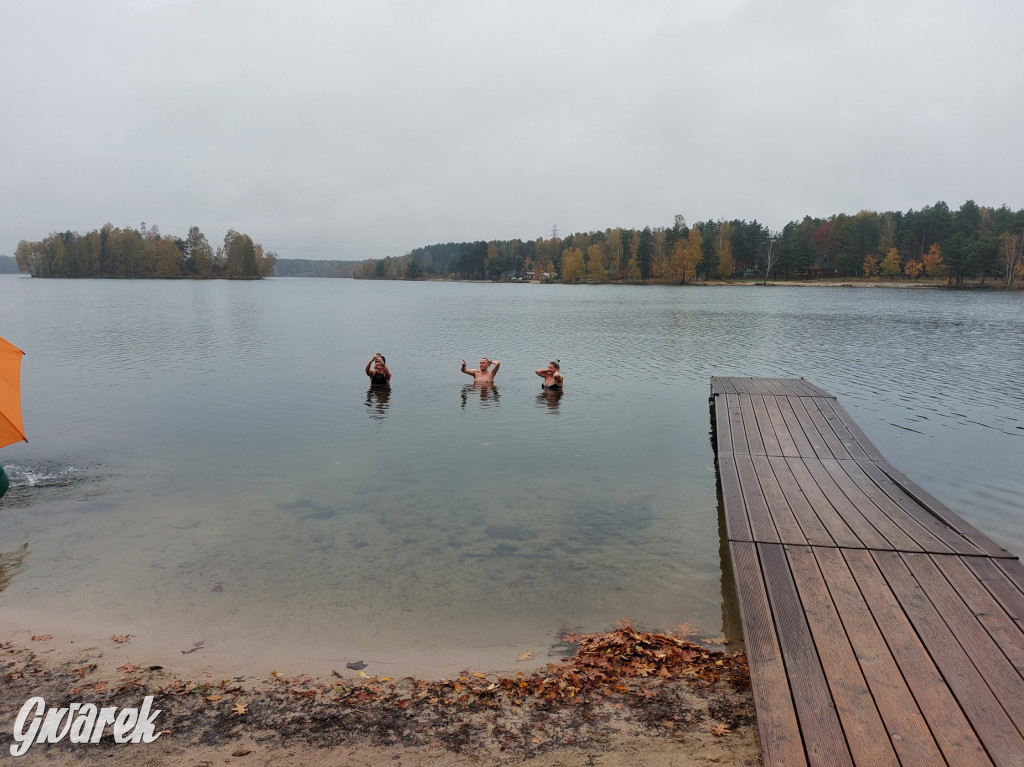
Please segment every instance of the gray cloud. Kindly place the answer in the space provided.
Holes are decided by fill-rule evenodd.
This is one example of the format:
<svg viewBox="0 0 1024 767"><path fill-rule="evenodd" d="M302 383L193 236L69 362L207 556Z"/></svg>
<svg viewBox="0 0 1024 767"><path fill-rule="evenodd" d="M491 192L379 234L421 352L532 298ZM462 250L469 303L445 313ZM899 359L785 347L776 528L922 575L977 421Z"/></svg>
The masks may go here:
<svg viewBox="0 0 1024 767"><path fill-rule="evenodd" d="M49 231L148 222L180 235L195 223L214 241L230 227L245 231L284 257L355 258L398 254L435 241L543 236L555 222L563 233L617 226L669 225L677 212L692 220L724 217L755 218L775 228L804 215L918 207L940 200L1023 207L1024 152L1019 137L1024 101L1024 47L1018 42L1024 7L1011 0L829 3L811 2L355 2L72 2L0 0L7 35L1 52L0 253L12 253L19 238L39 239Z"/></svg>

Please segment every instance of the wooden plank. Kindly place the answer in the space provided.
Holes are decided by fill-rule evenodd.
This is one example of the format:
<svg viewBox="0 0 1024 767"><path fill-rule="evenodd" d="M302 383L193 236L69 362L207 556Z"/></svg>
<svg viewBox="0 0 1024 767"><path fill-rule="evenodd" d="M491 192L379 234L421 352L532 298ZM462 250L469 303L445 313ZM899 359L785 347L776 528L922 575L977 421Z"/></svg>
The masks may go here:
<svg viewBox="0 0 1024 767"><path fill-rule="evenodd" d="M1014 620L965 563L962 558L955 556L933 556L932 560L938 567L952 588L964 602L972 615L976 617L1020 676L1024 673L1024 629ZM959 636L962 644L965 637ZM1020 701L1018 705L1024 705L1024 701Z"/></svg>
<svg viewBox="0 0 1024 767"><path fill-rule="evenodd" d="M891 737L891 742L903 766L918 765L925 767L946 763L917 703L882 635L840 551L833 548L815 548L813 552L841 623L886 728Z"/></svg>
<svg viewBox="0 0 1024 767"><path fill-rule="evenodd" d="M781 447L778 439L775 433L774 425L769 417L765 404L765 396L757 396L751 398L752 405L759 432L765 449L765 454L769 456L775 456L782 455Z"/></svg>
<svg viewBox="0 0 1024 767"><path fill-rule="evenodd" d="M824 467L822 461L813 459L803 459L804 464L820 491L846 524L854 533L860 541L863 547L887 550L893 548L883 535L878 532L835 483Z"/></svg>
<svg viewBox="0 0 1024 767"><path fill-rule="evenodd" d="M837 400L833 399L824 400L842 420L848 430L857 441L869 460L877 460L881 461L886 459L878 449L870 440L853 418L849 415L845 409L838 405Z"/></svg>
<svg viewBox="0 0 1024 767"><path fill-rule="evenodd" d="M847 427L845 421L833 408L840 408L834 401L819 397L808 399L818 409L825 421L831 428L837 438L851 458L858 459L866 459L868 455Z"/></svg>
<svg viewBox="0 0 1024 767"><path fill-rule="evenodd" d="M749 541L753 539L736 467L734 456L720 454L718 458L718 467L728 536L730 540Z"/></svg>
<svg viewBox="0 0 1024 767"><path fill-rule="evenodd" d="M810 396L820 396L831 399L836 399L834 395L812 383L802 378L799 379L801 386L808 390Z"/></svg>
<svg viewBox="0 0 1024 767"><path fill-rule="evenodd" d="M769 379L760 379L759 383L767 390L765 396L788 396L790 392L786 385L785 379L778 379L773 378Z"/></svg>
<svg viewBox="0 0 1024 767"><path fill-rule="evenodd" d="M712 408L716 455L723 454L733 454L731 423L728 414L725 395L714 395Z"/></svg>
<svg viewBox="0 0 1024 767"><path fill-rule="evenodd" d="M753 408L752 396L741 396L739 399L740 408L742 415L743 425L746 437L748 450L751 455L765 455L766 453Z"/></svg>
<svg viewBox="0 0 1024 767"><path fill-rule="evenodd" d="M807 764L788 680L771 613L755 544L742 542L731 542L730 549L744 634L744 641L751 674L751 688L757 714L758 733L766 767Z"/></svg>
<svg viewBox="0 0 1024 767"><path fill-rule="evenodd" d="M975 544L928 511L896 485L892 481L873 461L857 461L857 466L879 489L907 514L912 517L935 537L943 542L951 551L966 555L980 555L984 553Z"/></svg>
<svg viewBox="0 0 1024 767"><path fill-rule="evenodd" d="M864 545L847 523L830 503L808 470L805 461L814 459L786 459L787 465L810 506L837 545L843 547L863 548Z"/></svg>
<svg viewBox="0 0 1024 767"><path fill-rule="evenodd" d="M746 392L751 395L761 395L769 393L767 387L762 382L763 379L757 378L748 378L743 380L746 388Z"/></svg>
<svg viewBox="0 0 1024 767"><path fill-rule="evenodd" d="M989 593L993 595L1011 618L1019 624L1024 623L1024 594L1012 581L1004 570L997 565L995 561L985 558L972 558L964 560L967 565L985 587Z"/></svg>
<svg viewBox="0 0 1024 767"><path fill-rule="evenodd" d="M783 543L806 544L807 540L800 525L787 501L770 463L768 457L752 457L752 465L759 481L761 491L766 502L768 510L774 522L779 538Z"/></svg>
<svg viewBox="0 0 1024 767"><path fill-rule="evenodd" d="M834 546L836 543L811 506L792 473L786 460L780 457L769 458L769 463L785 499L798 523L807 542L812 545L827 546Z"/></svg>
<svg viewBox="0 0 1024 767"><path fill-rule="evenodd" d="M787 396L808 396L808 390L804 387L799 379L781 379L781 382L786 390Z"/></svg>
<svg viewBox="0 0 1024 767"><path fill-rule="evenodd" d="M790 457L796 457L800 455L799 450L781 411L778 397L764 397L765 408L779 446L779 455Z"/></svg>
<svg viewBox="0 0 1024 767"><path fill-rule="evenodd" d="M849 765L853 764L824 674L792 576L784 549L780 544L756 544L762 563L766 588L797 714L809 763L817 765Z"/></svg>
<svg viewBox="0 0 1024 767"><path fill-rule="evenodd" d="M814 398L801 398L794 401L794 409L801 406L805 409L813 426L817 429L823 441L835 458L844 459L851 457L842 442L836 435L831 427L815 404Z"/></svg>
<svg viewBox="0 0 1024 767"><path fill-rule="evenodd" d="M1007 550L995 542L931 495L890 464L884 461L876 463L880 469L899 487L928 511L967 538L987 554L996 557L1016 558Z"/></svg>
<svg viewBox="0 0 1024 767"><path fill-rule="evenodd" d="M730 432L732 440L732 452L738 455L750 454L746 439L746 432L743 424L742 415L740 407L740 396L735 394L725 395L727 416L730 423Z"/></svg>
<svg viewBox="0 0 1024 767"><path fill-rule="evenodd" d="M831 458L835 457L825 441L817 426L813 421L803 403L803 398L789 398L788 401L812 449L814 457L823 458Z"/></svg>
<svg viewBox="0 0 1024 767"><path fill-rule="evenodd" d="M996 765L1020 765L1024 760L1024 740L972 661L921 588L902 557L926 557L927 555L900 554L895 552L872 552L872 556L907 616L914 626L957 701Z"/></svg>
<svg viewBox="0 0 1024 767"><path fill-rule="evenodd" d="M980 621L938 568L929 554L903 554L902 559L913 575L922 592L926 594L936 613L940 616L984 680L1020 733L1024 733L1024 679L1004 654ZM1020 754L1024 757L1024 737L1022 737ZM1015 639L1020 640L1019 632Z"/></svg>
<svg viewBox="0 0 1024 767"><path fill-rule="evenodd" d="M736 466L752 534L755 541L778 542L780 539L760 484L750 456L736 456Z"/></svg>
<svg viewBox="0 0 1024 767"><path fill-rule="evenodd" d="M808 439L800 422L788 398L777 398L776 402L795 445L798 457L816 457L817 455Z"/></svg>
<svg viewBox="0 0 1024 767"><path fill-rule="evenodd" d="M968 721L942 676L889 587L868 551L844 550L841 554L862 595L869 610L922 713L943 754L950 765L978 767L992 763L974 730Z"/></svg>
<svg viewBox="0 0 1024 767"><path fill-rule="evenodd" d="M816 560L811 547L786 547L786 553L802 607L812 635L816 652L820 660L851 754L856 764L888 765L898 767L899 762L871 692L864 677Z"/></svg>
<svg viewBox="0 0 1024 767"><path fill-rule="evenodd" d="M851 461L821 460L820 463L839 489L857 511L864 516L875 530L885 538L889 545L881 548L892 548L903 551L923 551L922 547L887 515L883 513L849 476L843 467Z"/></svg>
<svg viewBox="0 0 1024 767"><path fill-rule="evenodd" d="M1004 571L1012 582L1020 589L1024 592L1024 567L1018 559L1014 558L1011 560L1001 560L998 564Z"/></svg>

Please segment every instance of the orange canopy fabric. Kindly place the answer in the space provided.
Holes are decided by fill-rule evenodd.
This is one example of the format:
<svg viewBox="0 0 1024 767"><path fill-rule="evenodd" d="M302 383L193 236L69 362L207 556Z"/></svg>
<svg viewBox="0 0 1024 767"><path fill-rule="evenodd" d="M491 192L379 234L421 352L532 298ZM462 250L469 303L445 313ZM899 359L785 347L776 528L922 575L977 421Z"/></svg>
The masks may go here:
<svg viewBox="0 0 1024 767"><path fill-rule="evenodd" d="M21 363L24 352L0 337L0 448L21 441L27 441L24 431L21 409L20 386Z"/></svg>

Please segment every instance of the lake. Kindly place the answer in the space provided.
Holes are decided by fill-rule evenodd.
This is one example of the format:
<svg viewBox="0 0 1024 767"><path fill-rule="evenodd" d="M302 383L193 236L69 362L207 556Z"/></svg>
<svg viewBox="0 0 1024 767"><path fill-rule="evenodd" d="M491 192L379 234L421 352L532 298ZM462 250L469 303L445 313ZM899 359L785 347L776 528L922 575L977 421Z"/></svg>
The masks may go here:
<svg viewBox="0 0 1024 767"><path fill-rule="evenodd" d="M522 651L545 661L560 630L602 631L625 617L655 630L689 622L713 638L732 626L723 598L720 528L708 402L710 375L803 376L833 393L892 463L1015 553L1024 553L1024 294L794 287L666 287L377 282L280 278L259 282L37 280L0 275L0 335L26 351L22 377L25 426L31 441L0 450L14 485L0 505L0 552L28 551L0 599L0 622L30 633L132 634L136 652L176 654L200 641L205 662L316 671L363 659L370 673L446 673L468 667L512 667ZM494 389L474 388L458 368L463 358L474 368L482 355L502 361ZM370 392L363 367L375 352L383 352L394 375L389 395ZM533 370L559 358L567 384L561 396L542 393Z"/></svg>

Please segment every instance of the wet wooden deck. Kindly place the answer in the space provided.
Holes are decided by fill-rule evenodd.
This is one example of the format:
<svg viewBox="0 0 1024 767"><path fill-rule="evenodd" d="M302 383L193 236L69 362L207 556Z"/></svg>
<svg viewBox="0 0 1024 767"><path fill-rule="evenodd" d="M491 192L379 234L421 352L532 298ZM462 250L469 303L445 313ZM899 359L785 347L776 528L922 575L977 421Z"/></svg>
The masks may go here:
<svg viewBox="0 0 1024 767"><path fill-rule="evenodd" d="M801 379L712 378L712 403L717 456L728 536L765 765L1024 765L1024 570L1020 561L891 466L832 395Z"/></svg>

